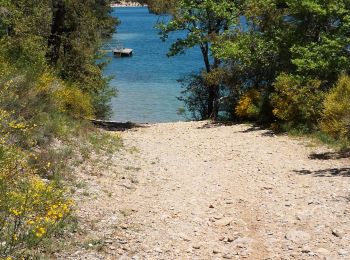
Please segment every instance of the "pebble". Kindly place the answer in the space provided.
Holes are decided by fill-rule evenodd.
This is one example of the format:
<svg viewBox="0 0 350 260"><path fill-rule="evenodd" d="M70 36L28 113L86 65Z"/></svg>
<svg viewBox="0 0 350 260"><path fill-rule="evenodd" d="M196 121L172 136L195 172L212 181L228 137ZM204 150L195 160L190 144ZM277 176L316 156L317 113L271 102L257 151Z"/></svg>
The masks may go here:
<svg viewBox="0 0 350 260"><path fill-rule="evenodd" d="M342 238L342 231L341 231L337 229L334 229L333 228L332 233L335 237Z"/></svg>
<svg viewBox="0 0 350 260"><path fill-rule="evenodd" d="M162 248L157 247L153 250L156 252L161 253L164 252L160 249Z"/></svg>
<svg viewBox="0 0 350 260"><path fill-rule="evenodd" d="M191 241L191 239L187 236L183 234L181 234L180 237L181 239L187 242Z"/></svg>
<svg viewBox="0 0 350 260"><path fill-rule="evenodd" d="M348 251L344 249L340 249L339 251L338 249L338 254L341 256L346 256L350 253Z"/></svg>
<svg viewBox="0 0 350 260"><path fill-rule="evenodd" d="M310 215L308 213L300 212L296 214L296 219L300 221L304 221L308 219Z"/></svg>
<svg viewBox="0 0 350 260"><path fill-rule="evenodd" d="M120 227L122 229L128 229L128 226L125 224L121 224Z"/></svg>
<svg viewBox="0 0 350 260"><path fill-rule="evenodd" d="M223 218L225 216L221 215L216 215L215 217L214 215L214 219L219 220Z"/></svg>
<svg viewBox="0 0 350 260"><path fill-rule="evenodd" d="M221 252L221 250L219 249L213 249L213 253L216 254L222 253Z"/></svg>
<svg viewBox="0 0 350 260"><path fill-rule="evenodd" d="M232 237L228 237L227 240L227 242L231 242L230 243L234 241L235 239Z"/></svg>
<svg viewBox="0 0 350 260"><path fill-rule="evenodd" d="M230 225L233 220L232 218L226 217L227 218L223 218L215 222L216 225L219 226L223 227L226 226Z"/></svg>
<svg viewBox="0 0 350 260"><path fill-rule="evenodd" d="M286 239L291 241L295 243L304 243L310 240L311 238L311 237L307 232L296 230L291 230L287 232L285 236Z"/></svg>
<svg viewBox="0 0 350 260"><path fill-rule="evenodd" d="M231 254L226 254L222 256L224 257L222 258L227 259L233 259L233 255Z"/></svg>
<svg viewBox="0 0 350 260"><path fill-rule="evenodd" d="M315 250L316 253L323 256L326 256L330 254L330 251L324 248L319 248Z"/></svg>
<svg viewBox="0 0 350 260"><path fill-rule="evenodd" d="M302 253L310 253L311 251L309 247L308 246L304 246L302 249Z"/></svg>

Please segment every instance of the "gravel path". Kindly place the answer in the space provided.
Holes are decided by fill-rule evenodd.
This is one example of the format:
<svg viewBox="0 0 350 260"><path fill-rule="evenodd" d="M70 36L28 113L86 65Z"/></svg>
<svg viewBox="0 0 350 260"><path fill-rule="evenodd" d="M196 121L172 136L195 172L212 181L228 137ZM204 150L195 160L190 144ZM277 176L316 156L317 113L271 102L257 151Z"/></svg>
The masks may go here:
<svg viewBox="0 0 350 260"><path fill-rule="evenodd" d="M335 155L325 149L315 147L308 141L281 136L275 136L267 131L259 130L246 125L212 125L207 122L157 124L127 131L121 134L125 144L125 149L108 157L99 155L94 163L77 170L78 178L85 184L75 192L81 228L71 236L74 243L63 252L57 254L57 258L66 259L244 259L350 259L350 162L348 158L332 159Z"/></svg>

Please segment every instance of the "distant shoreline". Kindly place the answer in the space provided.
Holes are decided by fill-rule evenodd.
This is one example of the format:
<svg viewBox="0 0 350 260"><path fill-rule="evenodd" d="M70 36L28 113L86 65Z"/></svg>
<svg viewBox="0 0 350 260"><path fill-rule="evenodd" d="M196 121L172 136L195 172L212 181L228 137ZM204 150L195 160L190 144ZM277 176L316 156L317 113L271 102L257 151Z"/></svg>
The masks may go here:
<svg viewBox="0 0 350 260"><path fill-rule="evenodd" d="M147 7L147 5L146 4L142 4L135 2L126 2L123 1L109 5L113 8L117 8L130 7Z"/></svg>

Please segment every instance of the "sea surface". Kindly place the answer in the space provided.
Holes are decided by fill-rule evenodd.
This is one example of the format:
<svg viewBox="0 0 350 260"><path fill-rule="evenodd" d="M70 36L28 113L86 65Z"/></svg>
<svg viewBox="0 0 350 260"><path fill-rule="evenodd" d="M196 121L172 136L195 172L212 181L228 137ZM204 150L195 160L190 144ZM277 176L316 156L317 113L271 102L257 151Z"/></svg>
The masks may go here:
<svg viewBox="0 0 350 260"><path fill-rule="evenodd" d="M202 67L202 63L200 51L197 47L187 51L184 55L168 58L166 55L171 43L177 38L182 37L182 32L174 33L167 42L162 42L159 37L158 30L154 28L157 21L163 19L169 19L169 17L150 14L147 8L141 7L137 8L113 8L113 15L119 18L122 23L117 27L117 31L105 46L114 46L119 43L125 48L130 48L134 49L134 54L132 57L120 58L113 57L112 53L108 51L107 55L111 61L105 69L105 75L114 77L110 83L112 87L118 89L118 96L112 100L113 115L111 119L117 121L128 121L142 123L166 122L183 121L187 119L182 115L177 115L177 109L185 107L177 98L180 94L181 88L177 80L193 72L198 72Z"/></svg>

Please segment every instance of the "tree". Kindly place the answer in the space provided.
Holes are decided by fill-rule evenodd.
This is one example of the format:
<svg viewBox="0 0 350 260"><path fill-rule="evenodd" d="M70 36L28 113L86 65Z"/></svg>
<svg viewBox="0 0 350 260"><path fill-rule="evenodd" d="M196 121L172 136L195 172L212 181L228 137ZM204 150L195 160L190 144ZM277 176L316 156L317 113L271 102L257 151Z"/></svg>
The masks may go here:
<svg viewBox="0 0 350 260"><path fill-rule="evenodd" d="M109 107L108 102L112 94L108 81L103 75L103 63L99 63L98 51L104 37L108 37L114 31L118 21L110 15L111 9L109 0L87 0L83 2L76 0L0 0L0 50L18 67L24 68L29 67L41 71L48 67L63 80L72 84L85 94L91 97L95 111L95 117L104 117L108 116Z"/></svg>
<svg viewBox="0 0 350 260"><path fill-rule="evenodd" d="M225 0L179 0L176 4L171 20L167 23L162 22L158 24L163 40L167 39L170 33L177 31L183 31L186 33L184 37L176 40L172 45L167 56L172 56L184 53L186 49L191 48L196 46L200 48L205 68L205 73L210 73L220 67L220 59L212 56L210 49L211 44L218 36L222 34L235 24L238 18L233 1ZM208 98L207 103L207 111L206 118L216 119L218 113L219 97L219 84L209 84L206 88Z"/></svg>
<svg viewBox="0 0 350 260"><path fill-rule="evenodd" d="M49 61L52 65L56 65L58 61L60 53L59 54L60 50L62 41L62 36L64 31L65 13L66 13L64 0L52 0L52 14L51 33L48 40L48 51L47 56Z"/></svg>
<svg viewBox="0 0 350 260"><path fill-rule="evenodd" d="M226 73L226 84L237 97L233 97L237 102L242 95L251 89L256 89L262 93L260 121L270 122L276 119L272 113L273 107L270 101L271 94L275 92L274 84L279 75L287 74L296 79L302 78L306 82L314 80L321 80L321 89L325 90L332 87L343 70L348 72L350 68L349 50L350 42L349 34L350 20L350 2L346 0L337 1L309 0L305 1L299 0L246 0L237 5L239 12L244 18L236 29L227 31L225 35L216 39L213 45L214 56L223 60Z"/></svg>
<svg viewBox="0 0 350 260"><path fill-rule="evenodd" d="M144 1L138 1L143 4L146 3L147 3L149 10L153 13L158 14L171 13L176 5L176 0L146 0Z"/></svg>

